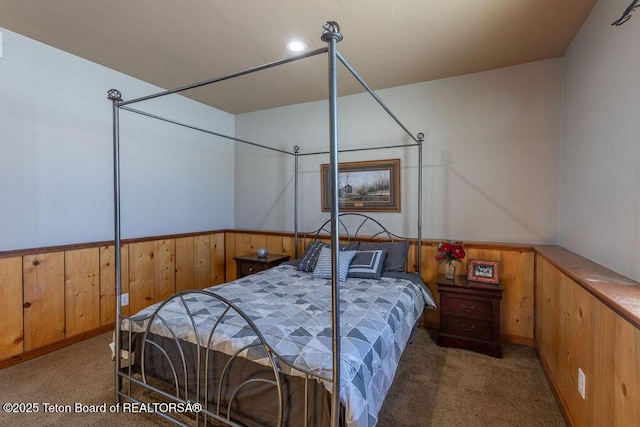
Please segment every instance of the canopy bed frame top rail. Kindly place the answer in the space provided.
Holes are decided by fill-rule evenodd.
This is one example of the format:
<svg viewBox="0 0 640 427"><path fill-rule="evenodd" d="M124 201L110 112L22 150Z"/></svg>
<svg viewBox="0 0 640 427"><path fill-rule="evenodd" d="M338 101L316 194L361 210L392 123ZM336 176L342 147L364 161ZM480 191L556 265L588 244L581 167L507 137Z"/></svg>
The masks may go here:
<svg viewBox="0 0 640 427"><path fill-rule="evenodd" d="M338 23L329 20L323 27L322 39L328 46L301 55L265 64L220 77L125 101L117 89L109 89L107 98L112 101L113 127L114 220L114 227L116 307L115 374L115 400L120 403L122 383L121 362L120 357L122 345L120 337L121 332L122 306L121 258L120 171L120 155L119 110L123 110L235 141L295 156L295 182L294 227L296 257L298 252L298 158L300 154L298 145L294 147L293 153L186 124L128 107L133 104L181 92L219 82L325 53L328 57L330 147L328 152L330 156L331 196L332 203L331 218L327 223L331 223L332 259L332 271L333 381L331 425L335 427L339 424L340 356L339 304L340 284L338 279L339 253L339 230L338 165L338 153L410 146L414 145L418 147L418 242L421 242L422 212L422 143L425 135L420 133L415 136L408 130L339 53L335 47L343 38ZM337 64L339 60L365 89L412 140L413 144L393 145L382 147L338 150L337 77ZM418 272L421 273L421 245L418 243ZM325 154L318 152L303 155Z"/></svg>

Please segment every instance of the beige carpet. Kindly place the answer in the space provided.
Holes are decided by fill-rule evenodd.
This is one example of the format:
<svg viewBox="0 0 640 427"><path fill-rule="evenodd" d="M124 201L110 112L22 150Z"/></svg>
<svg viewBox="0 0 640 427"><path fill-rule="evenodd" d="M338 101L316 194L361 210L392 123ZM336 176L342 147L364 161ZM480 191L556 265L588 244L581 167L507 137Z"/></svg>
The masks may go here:
<svg viewBox="0 0 640 427"><path fill-rule="evenodd" d="M403 356L393 385L381 411L378 426L384 427L407 426L510 426L566 426L532 348L505 344L503 359L497 359L464 350L437 347L427 330L417 329ZM114 414L44 413L44 403L50 403L49 409L55 409L55 405L73 405L77 402L86 405L113 404L114 375L108 344L112 336L108 333L0 371L0 403L38 403L39 413L0 413L0 426L57 426L61 425L102 426L138 426L170 425L165 421L147 414Z"/></svg>

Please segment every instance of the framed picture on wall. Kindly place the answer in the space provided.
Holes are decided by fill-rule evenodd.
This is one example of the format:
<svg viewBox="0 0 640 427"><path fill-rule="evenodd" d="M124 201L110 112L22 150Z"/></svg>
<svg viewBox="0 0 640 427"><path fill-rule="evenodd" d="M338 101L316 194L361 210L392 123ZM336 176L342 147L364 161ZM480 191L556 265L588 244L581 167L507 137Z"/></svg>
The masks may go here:
<svg viewBox="0 0 640 427"><path fill-rule="evenodd" d="M473 259L468 259L468 276L466 280L491 284L499 284L499 278L498 274L499 270L499 261L488 261Z"/></svg>
<svg viewBox="0 0 640 427"><path fill-rule="evenodd" d="M400 159L391 159L389 160L382 160L340 163L338 167L338 188L339 210L344 211L360 212L369 211L400 212L401 208L400 199ZM321 211L331 211L331 172L329 164L321 164Z"/></svg>

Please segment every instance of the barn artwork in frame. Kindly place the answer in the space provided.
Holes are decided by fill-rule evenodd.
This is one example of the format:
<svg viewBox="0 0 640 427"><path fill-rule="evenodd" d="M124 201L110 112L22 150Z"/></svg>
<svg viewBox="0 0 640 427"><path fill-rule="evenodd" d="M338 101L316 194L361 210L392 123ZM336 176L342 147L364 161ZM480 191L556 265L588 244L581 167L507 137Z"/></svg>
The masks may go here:
<svg viewBox="0 0 640 427"><path fill-rule="evenodd" d="M340 163L338 169L338 189L339 207L340 211L363 212L400 212L401 208L400 199L400 159L392 159L388 160L382 160ZM329 164L321 164L321 209L326 212L331 210L331 180Z"/></svg>

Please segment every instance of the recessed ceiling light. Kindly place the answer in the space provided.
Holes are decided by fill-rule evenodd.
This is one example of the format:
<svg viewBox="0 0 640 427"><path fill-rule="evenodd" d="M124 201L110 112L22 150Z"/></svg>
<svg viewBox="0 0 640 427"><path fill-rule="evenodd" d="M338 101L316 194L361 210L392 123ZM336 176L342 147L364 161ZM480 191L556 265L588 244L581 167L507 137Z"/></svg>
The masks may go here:
<svg viewBox="0 0 640 427"><path fill-rule="evenodd" d="M307 45L303 42L298 40L292 40L286 44L286 47L289 51L294 52L301 52L307 49Z"/></svg>

